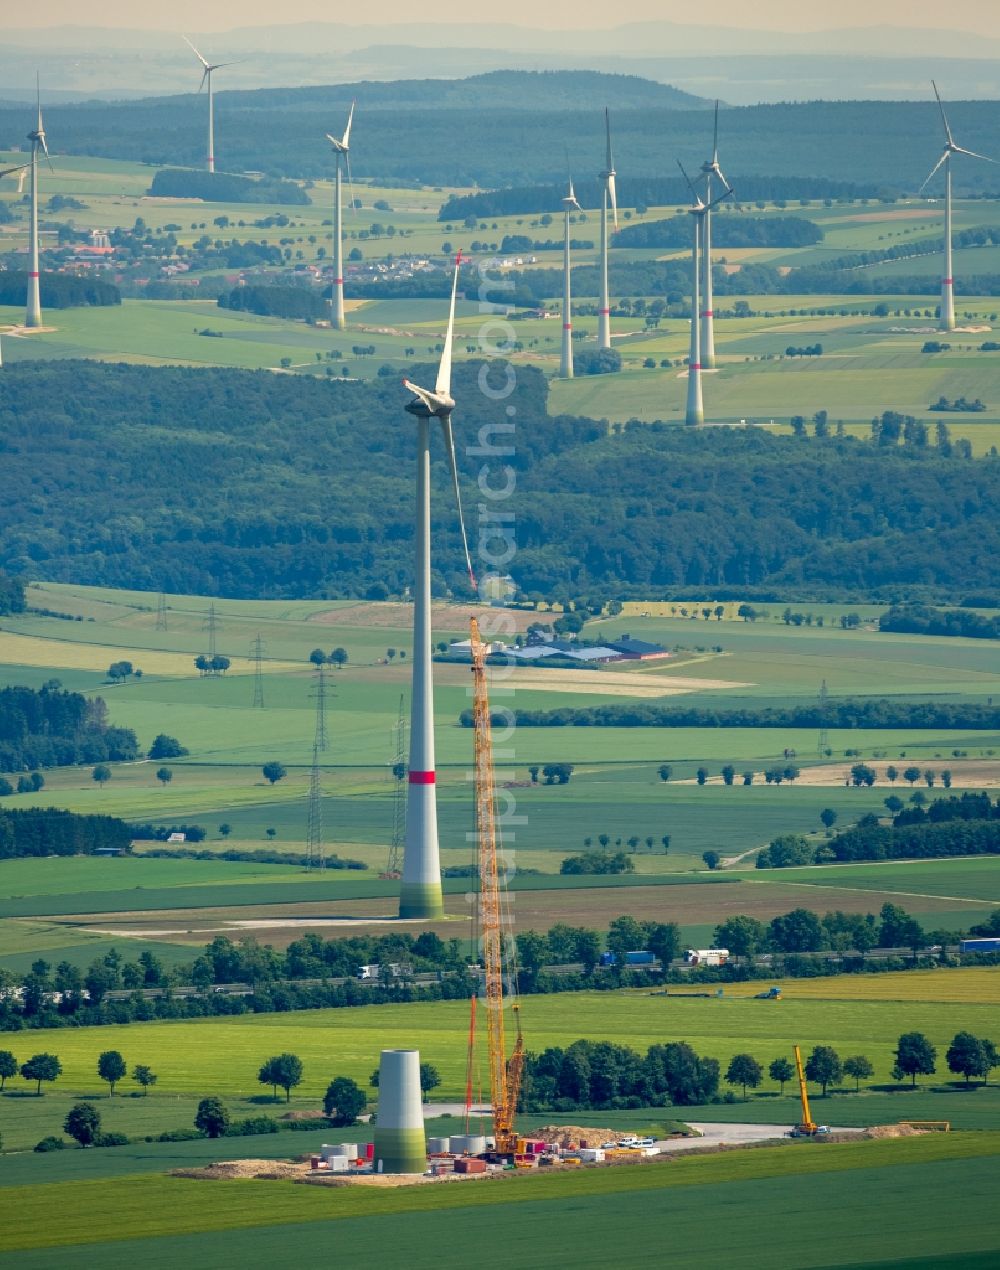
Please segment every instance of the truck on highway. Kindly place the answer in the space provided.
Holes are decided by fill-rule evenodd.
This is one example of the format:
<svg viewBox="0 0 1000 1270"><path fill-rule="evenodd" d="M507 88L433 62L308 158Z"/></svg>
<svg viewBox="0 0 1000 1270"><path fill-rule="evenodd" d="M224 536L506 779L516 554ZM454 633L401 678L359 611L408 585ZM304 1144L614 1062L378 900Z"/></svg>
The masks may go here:
<svg viewBox="0 0 1000 1270"><path fill-rule="evenodd" d="M1000 937L985 937L981 938L964 939L960 941L960 953L1000 953Z"/></svg>
<svg viewBox="0 0 1000 1270"><path fill-rule="evenodd" d="M370 981L379 979L383 977L383 971L388 971L388 977L397 978L409 972L410 967L397 963L391 963L385 966L375 963L366 965L359 965L356 972L356 979Z"/></svg>
<svg viewBox="0 0 1000 1270"><path fill-rule="evenodd" d="M643 950L625 952L625 965L629 968L652 968L659 964L653 953ZM617 959L615 954L611 952L606 952L601 955L600 964L603 968L617 965Z"/></svg>
<svg viewBox="0 0 1000 1270"><path fill-rule="evenodd" d="M687 964L697 966L721 966L727 964L729 957L729 950L721 948L711 948L709 949L687 949L684 955L684 959Z"/></svg>

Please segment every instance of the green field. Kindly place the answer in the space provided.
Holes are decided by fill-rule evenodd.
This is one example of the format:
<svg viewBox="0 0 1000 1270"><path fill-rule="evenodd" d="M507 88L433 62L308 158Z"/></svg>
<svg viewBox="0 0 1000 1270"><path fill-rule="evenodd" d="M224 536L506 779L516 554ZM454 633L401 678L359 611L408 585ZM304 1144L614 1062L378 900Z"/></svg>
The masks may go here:
<svg viewBox="0 0 1000 1270"><path fill-rule="evenodd" d="M403 1046L419 1048L424 1059L437 1065L443 1078L440 1097L459 1097L464 1090L468 1006L462 1001L310 1011L289 1015L244 1015L230 1018L75 1029L36 1030L13 1037L15 1053L57 1052L64 1068L63 1084L72 1089L93 1088L96 1056L106 1048L120 1048L129 1063L146 1062L160 1075L159 1092L191 1095L211 1089L228 1096L245 1097L256 1091L256 1069L269 1054L289 1051L301 1055L305 1071L301 1094L317 1099L335 1074L347 1074L364 1085L382 1047ZM841 1054L866 1053L875 1065L877 1081L888 1078L896 1036L907 1030L924 1031L937 1046L942 1067L944 1049L959 1029L986 1037L995 1031L998 971L992 971L993 990L977 1001L948 1002L948 975L960 986L965 971L941 971L942 985L934 1001L892 1001L891 976L876 976L873 999L812 999L795 995L795 982L786 985L786 999L776 1003L733 994L723 998L678 1000L635 991L523 998L523 1026L529 1048L534 1052L578 1038L611 1039L644 1051L652 1044L680 1038L726 1064L733 1054L746 1049L765 1065L788 1052L792 1038L806 1050L818 1044L832 1044ZM849 998L851 980L844 980L844 994Z"/></svg>
<svg viewBox="0 0 1000 1270"><path fill-rule="evenodd" d="M996 355L977 351L983 332L954 336L952 354L932 359L919 351L934 323L942 210L923 201L910 206L819 206L794 209L822 226L826 238L817 246L793 250L769 248L717 251L731 265L759 262L785 267L826 263L851 252L912 245L916 255L863 270L872 280L917 274L929 279L926 296L791 295L735 296L717 293L719 373L706 376L706 406L710 420L762 424L827 409L832 422L865 429L872 416L888 408L924 417L937 397L979 396L987 405L983 414L944 416L955 436L969 437L977 454L1000 442L1000 403ZM199 284L218 285L217 276L188 274L182 300L126 300L122 308L50 312L51 332L4 342L9 360L37 357L90 357L141 362L264 368L371 378L384 364L396 371L433 354L440 334L440 300L353 301L347 333L218 309L213 299L198 300ZM138 216L154 229L171 225L179 243L188 248L205 232L291 245L303 266L329 250L331 187L317 182L307 206L287 208L217 204L186 205L144 197L153 170L142 165L63 157L59 171L44 174L43 197L58 193L82 200L87 206L67 213L68 222L81 229L131 227ZM682 420L686 383L677 364L687 352L687 320L667 317L648 329L641 313L613 318L615 341L623 356L623 374L553 382L552 410L614 420ZM358 245L367 263L408 252L440 258L444 241L458 246L469 231L435 220L446 190L387 190L359 184L364 208L346 219L348 248ZM997 320L997 299L963 295L961 277L992 271L1000 248L978 248L956 252L959 320L989 327ZM516 323L513 359L557 371L559 332L555 321L527 318ZM456 356L480 355L481 313L469 302L459 306ZM956 230L996 225L996 210L984 200L956 201ZM525 232L524 216L489 221L488 242ZM683 252L613 248L612 260L678 259ZM819 341L825 350L821 359L786 360L785 348ZM584 341L594 338L596 318L577 313L575 328ZM629 213L636 222L673 216L677 209L670 207ZM3 236L16 246L25 241L25 220L19 219ZM283 226L253 226L253 221L284 211L290 222ZM538 251L536 268L559 266L558 251ZM353 355L359 334L376 349L370 358ZM733 317L735 299L746 299L756 317ZM591 212L582 220L580 233L596 237L597 219ZM368 236L373 222L394 225L394 236ZM17 307L0 311L0 324L21 320ZM594 263L595 249L578 250L577 265ZM888 307L888 317L868 316L876 300ZM535 218L531 232L540 238L553 237ZM223 338L206 338L196 333L208 326ZM10 184L0 198L18 206ZM212 221L226 215L231 226L217 230ZM377 198L388 202L391 212L372 209Z"/></svg>
<svg viewBox="0 0 1000 1270"><path fill-rule="evenodd" d="M640 1167L511 1178L492 1185L331 1190L274 1183L217 1182L209 1186L181 1179L137 1176L109 1188L101 1181L56 1183L7 1191L11 1215L0 1238L12 1266L39 1266L59 1248L117 1267L129 1264L215 1266L264 1263L294 1244L299 1255L314 1256L334 1242L389 1266L467 1265L465 1249L482 1233L484 1219L504 1226L504 1247L527 1264L559 1255L585 1267L602 1265L642 1230L652 1233L669 1224L672 1262L701 1267L706 1254L758 1267L851 1265L886 1256L993 1252L997 1242L988 1200L996 1181L997 1135L971 1134L911 1141L789 1146ZM914 1209L912 1195L927 1188L929 1199ZM862 1210L853 1202L860 1189L868 1201ZM87 1213L84 1239L75 1216ZM43 1220L54 1208L62 1214L59 1222ZM724 1206L727 1222L713 1220Z"/></svg>

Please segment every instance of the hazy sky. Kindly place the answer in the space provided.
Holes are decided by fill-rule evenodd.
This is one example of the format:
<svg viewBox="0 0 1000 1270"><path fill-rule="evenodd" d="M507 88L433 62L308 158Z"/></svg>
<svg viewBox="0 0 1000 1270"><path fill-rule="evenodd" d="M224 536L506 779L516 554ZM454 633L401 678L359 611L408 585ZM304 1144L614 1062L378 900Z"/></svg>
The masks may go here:
<svg viewBox="0 0 1000 1270"><path fill-rule="evenodd" d="M534 0L507 0L503 5L470 7L466 0L424 0L416 7L411 0L387 0L353 9L331 5L328 0L285 0L277 8L271 0L170 0L108 0L97 6L82 6L78 0L49 0L39 7L19 6L16 16L9 11L4 22L9 28L85 24L89 26L208 31L234 27L310 21L374 23L413 22L508 22L559 28L599 28L632 21L658 20L792 31L813 31L846 26L896 25L938 28L946 26L1000 37L1000 3L996 0L964 0L960 5L942 6L939 0L840 0L833 7L813 0L756 0L752 7L743 0L716 0L693 13L690 4L671 0L635 0L618 10L590 0L551 0L543 7Z"/></svg>

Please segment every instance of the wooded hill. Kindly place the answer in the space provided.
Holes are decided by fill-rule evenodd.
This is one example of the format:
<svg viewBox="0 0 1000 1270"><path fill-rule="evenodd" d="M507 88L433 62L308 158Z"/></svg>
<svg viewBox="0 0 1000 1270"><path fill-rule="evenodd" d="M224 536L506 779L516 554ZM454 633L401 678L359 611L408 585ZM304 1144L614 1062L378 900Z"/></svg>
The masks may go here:
<svg viewBox="0 0 1000 1270"><path fill-rule="evenodd" d="M569 71L521 78L502 72L457 82L418 81L216 94L216 154L226 171L263 171L272 176L328 178L333 170L326 133L341 126L353 97L359 102L350 142L355 177L417 181L431 186L484 187L554 183L565 179L566 161L578 176L600 172L604 158L603 106L611 107L616 161L621 178L674 176L676 156L693 169L709 156L713 130L712 109L681 109L663 103L663 85L642 90L660 99L636 102L630 78ZM720 122L724 172L738 190L748 177L812 177L915 193L936 153L939 122L930 102L795 102L726 109ZM89 154L166 166L200 167L204 158L205 101L194 93L167 98L46 106L48 144L58 153ZM988 155L1000 125L1000 102L950 102L948 118L964 146ZM962 193L1000 190L1000 170L988 163L955 165L956 188ZM31 120L30 108L0 108L0 146L20 145Z"/></svg>
<svg viewBox="0 0 1000 1270"><path fill-rule="evenodd" d="M19 577L228 596L373 597L401 594L412 578L414 432L398 376L354 382L256 372L99 364L65 361L12 364L0 379L0 565ZM508 405L517 411L511 464L518 475L513 498L517 552L509 567L525 592L555 599L589 595L652 597L675 587L779 588L805 596L947 598L1000 590L1000 458L968 459L925 444L883 446L855 438L783 438L754 430L634 424L611 436L602 422L547 414L547 381L535 368L518 367L515 393L491 402L478 388L479 363L460 363L454 371L459 462L475 541L480 457L466 455L465 446L485 425L509 425ZM435 591L467 594L447 466L434 438ZM433 382L433 369L413 369L416 382ZM489 379L499 387L507 380L503 366Z"/></svg>

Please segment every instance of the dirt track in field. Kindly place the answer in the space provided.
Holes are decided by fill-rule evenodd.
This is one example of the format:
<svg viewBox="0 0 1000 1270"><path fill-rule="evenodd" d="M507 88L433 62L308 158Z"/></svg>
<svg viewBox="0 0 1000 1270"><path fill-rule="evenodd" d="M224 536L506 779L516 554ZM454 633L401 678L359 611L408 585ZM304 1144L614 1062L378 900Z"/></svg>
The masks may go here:
<svg viewBox="0 0 1000 1270"><path fill-rule="evenodd" d="M514 892L511 905L516 930L545 931L558 922L594 927L626 913L640 920L675 921L682 925L717 924L738 913L766 920L797 907L855 913L877 913L883 902L899 903L899 893L771 881L761 882L697 883L681 886L657 886ZM432 929L444 938L467 934L473 908L464 895L445 896L446 917L436 922L398 922L393 899L380 899L98 915L59 918L95 934L151 939L201 946L220 933L235 939L253 935L276 947L284 947L308 930L329 936L381 933L401 925L408 930ZM907 907L923 913L954 910L967 904L974 913L989 906L983 901L919 895Z"/></svg>

